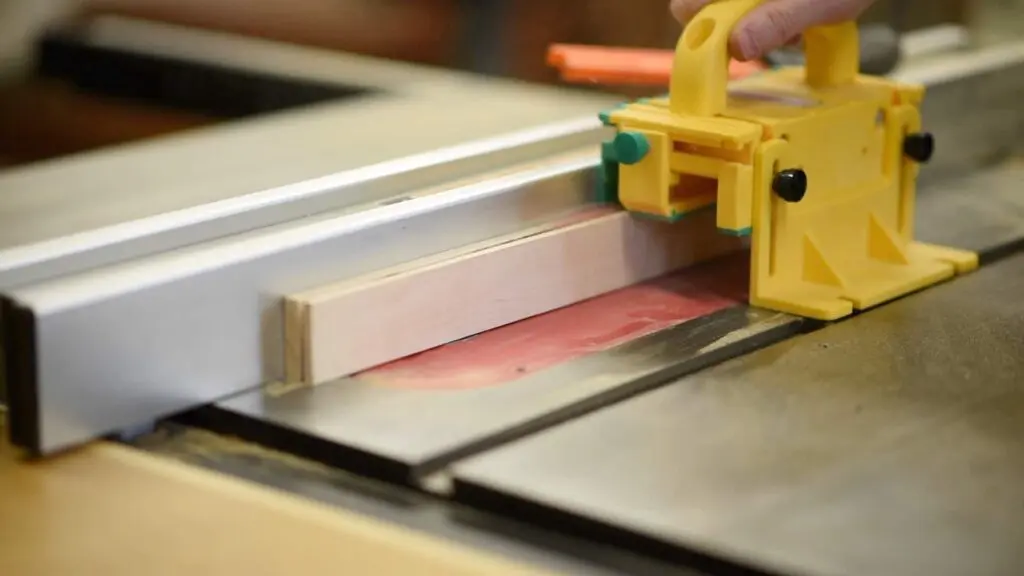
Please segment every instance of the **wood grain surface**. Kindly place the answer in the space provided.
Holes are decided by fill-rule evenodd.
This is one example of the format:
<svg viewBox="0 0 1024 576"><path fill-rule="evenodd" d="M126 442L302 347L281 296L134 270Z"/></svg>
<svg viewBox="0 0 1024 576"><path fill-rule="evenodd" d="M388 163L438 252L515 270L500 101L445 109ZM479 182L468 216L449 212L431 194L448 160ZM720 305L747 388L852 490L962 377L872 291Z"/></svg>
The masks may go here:
<svg viewBox="0 0 1024 576"><path fill-rule="evenodd" d="M730 308L741 307L746 303L749 280L749 254L744 251L700 266L689 267L651 281L632 285L576 304L533 317L386 364L355 375L355 380L395 389L434 390L467 390L498 386L596 354L609 352L642 338Z"/></svg>
<svg viewBox="0 0 1024 576"><path fill-rule="evenodd" d="M577 223L427 265L414 263L385 277L358 279L289 297L286 326L294 328L286 337L291 379L313 384L335 379L651 279L692 264L742 248L742 240L717 233L713 211L702 212L677 225L636 218L627 213L607 209Z"/></svg>
<svg viewBox="0 0 1024 576"><path fill-rule="evenodd" d="M0 441L0 573L6 576L127 575L304 575L476 575L535 574L539 572L436 539L317 504L313 502L115 444L102 443L39 463L20 462L10 447ZM0 434L7 435L0 420Z"/></svg>

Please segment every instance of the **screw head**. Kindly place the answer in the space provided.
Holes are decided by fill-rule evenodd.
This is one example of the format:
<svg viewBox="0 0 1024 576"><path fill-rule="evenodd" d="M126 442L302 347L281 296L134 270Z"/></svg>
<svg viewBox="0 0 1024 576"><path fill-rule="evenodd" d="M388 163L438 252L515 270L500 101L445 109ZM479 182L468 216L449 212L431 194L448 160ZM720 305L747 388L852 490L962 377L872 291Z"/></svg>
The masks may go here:
<svg viewBox="0 0 1024 576"><path fill-rule="evenodd" d="M782 199L787 202L793 203L800 202L804 197L807 191L808 181L806 173L800 169L790 169L778 172L774 177L772 183L772 190Z"/></svg>
<svg viewBox="0 0 1024 576"><path fill-rule="evenodd" d="M909 134L905 138L903 144L903 151L906 156L919 163L927 163L933 156L935 147L934 138L932 134L926 132Z"/></svg>

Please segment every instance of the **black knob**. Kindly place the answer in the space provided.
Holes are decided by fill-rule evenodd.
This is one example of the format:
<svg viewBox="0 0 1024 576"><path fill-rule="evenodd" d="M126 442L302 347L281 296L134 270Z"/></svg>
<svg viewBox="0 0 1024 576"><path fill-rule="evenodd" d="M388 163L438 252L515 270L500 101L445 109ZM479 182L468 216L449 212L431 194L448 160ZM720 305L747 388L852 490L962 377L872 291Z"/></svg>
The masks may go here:
<svg viewBox="0 0 1024 576"><path fill-rule="evenodd" d="M807 190L808 182L806 173L800 169L792 169L778 172L773 178L772 189L780 198L787 202L793 203L800 202L804 197Z"/></svg>
<svg viewBox="0 0 1024 576"><path fill-rule="evenodd" d="M933 157L935 145L933 135L929 133L914 133L906 136L904 140L903 149L905 155L918 163L926 163Z"/></svg>

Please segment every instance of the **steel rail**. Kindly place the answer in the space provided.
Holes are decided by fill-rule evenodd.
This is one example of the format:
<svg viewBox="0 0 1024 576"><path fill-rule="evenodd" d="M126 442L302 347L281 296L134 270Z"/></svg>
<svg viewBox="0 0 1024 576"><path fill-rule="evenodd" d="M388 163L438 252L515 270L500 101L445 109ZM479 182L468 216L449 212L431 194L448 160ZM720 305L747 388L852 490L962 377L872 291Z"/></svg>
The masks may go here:
<svg viewBox="0 0 1024 576"><path fill-rule="evenodd" d="M414 190L431 187L520 163L540 159L589 144L596 146L604 129L595 118L582 118L556 124L552 124L359 168L257 192L0 251L0 290L49 279L278 224L341 208L373 202L383 202Z"/></svg>

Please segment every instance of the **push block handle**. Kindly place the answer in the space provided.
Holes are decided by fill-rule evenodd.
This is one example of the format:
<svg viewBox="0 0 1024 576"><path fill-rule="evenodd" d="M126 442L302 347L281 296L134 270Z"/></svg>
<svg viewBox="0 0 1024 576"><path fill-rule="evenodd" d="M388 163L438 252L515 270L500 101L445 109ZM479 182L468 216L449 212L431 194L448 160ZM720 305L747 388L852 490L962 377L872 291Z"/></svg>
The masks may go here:
<svg viewBox="0 0 1024 576"><path fill-rule="evenodd" d="M856 80L860 69L860 49L857 22L849 21L833 25L814 27L804 32L805 71L807 84L814 88L820 89L847 84Z"/></svg>
<svg viewBox="0 0 1024 576"><path fill-rule="evenodd" d="M716 0L706 6L687 24L676 46L670 85L670 111L678 115L712 116L722 113L726 107L729 59L728 50L729 37L739 21L765 0ZM859 74L859 41L856 22L850 22L812 28L804 33L806 81L810 86L820 89L852 82Z"/></svg>

